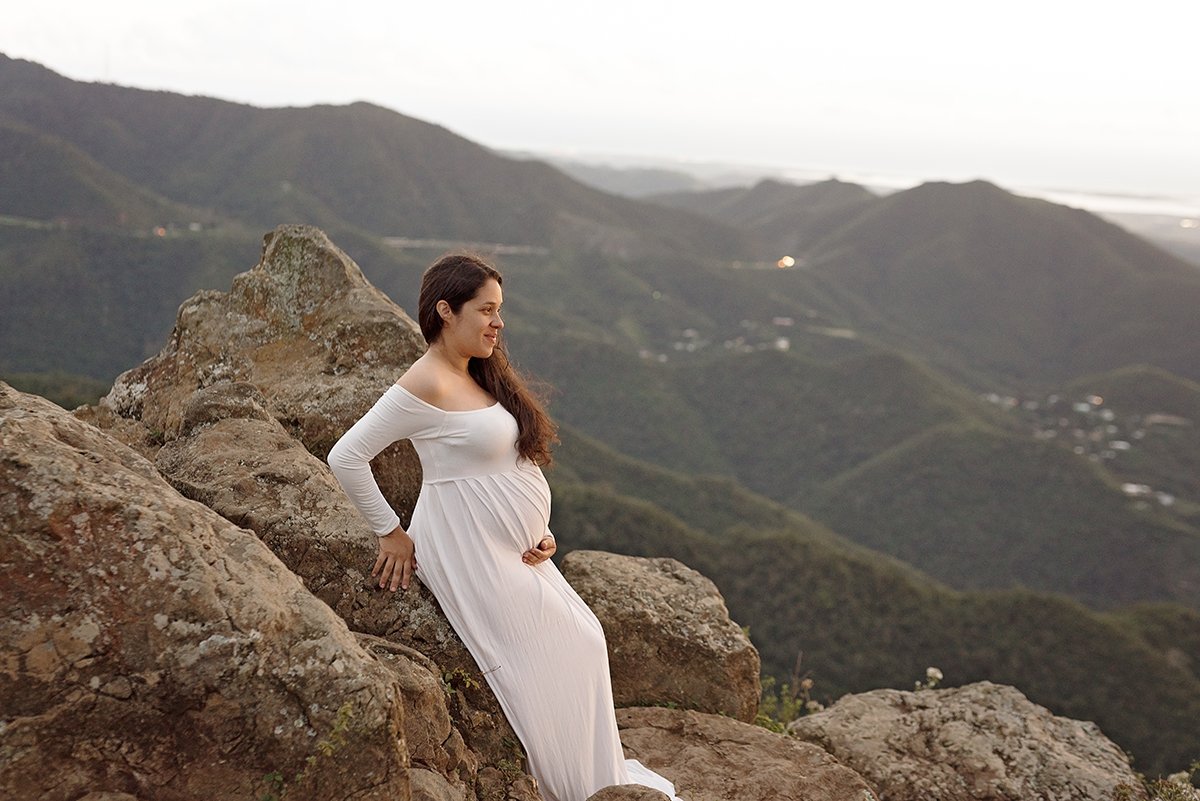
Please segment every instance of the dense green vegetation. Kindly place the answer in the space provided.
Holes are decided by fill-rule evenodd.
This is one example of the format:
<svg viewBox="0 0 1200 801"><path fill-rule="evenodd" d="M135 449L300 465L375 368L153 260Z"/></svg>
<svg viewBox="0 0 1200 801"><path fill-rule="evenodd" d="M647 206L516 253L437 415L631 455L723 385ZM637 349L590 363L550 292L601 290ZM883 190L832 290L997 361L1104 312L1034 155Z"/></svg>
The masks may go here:
<svg viewBox="0 0 1200 801"><path fill-rule="evenodd" d="M60 373L16 373L0 374L0 379L19 391L39 395L48 399L68 410L84 405L96 404L100 398L106 394L111 386L110 382L82 376L58 372Z"/></svg>
<svg viewBox="0 0 1200 801"><path fill-rule="evenodd" d="M158 225L211 222L211 214L185 208L156 195L124 177L98 164L91 157L65 142L19 125L0 122L0 156L4 178L0 185L0 207L5 214L37 220L50 220L66 223L120 226L148 231Z"/></svg>
<svg viewBox="0 0 1200 801"><path fill-rule="evenodd" d="M1023 586L1067 593L1097 607L1143 600L1173 600L1199 607L1200 533L1155 505L1137 504L1122 494L1105 471L1058 445L975 426L946 426L929 431L829 481L806 506L814 516L858 542L899 557L956 586L1008 587Z"/></svg>
<svg viewBox="0 0 1200 801"><path fill-rule="evenodd" d="M45 229L0 225L0 261L4 291L0 293L0 372L56 371L109 379L158 351L169 333L181 301L201 288L226 287L235 274L253 266L257 238L241 234L187 233L164 237L97 228Z"/></svg>
<svg viewBox="0 0 1200 801"><path fill-rule="evenodd" d="M1022 421L965 392L906 356L876 348L829 360L811 359L792 352L717 353L658 364L601 341L542 332L537 338L520 338L518 352L559 389L552 406L560 418L623 452L682 472L722 474L824 522L847 538L898 557L960 589L1024 587L1066 593L1098 607L1143 600L1173 600L1200 606L1200 533L1182 500L1173 507L1135 502L1124 494L1115 475L1059 442L1036 440ZM1188 470L1168 486L1181 487L1197 480L1196 451L1186 446L1195 429L1174 427L1149 435L1115 461L1136 472L1143 444L1157 448L1153 463Z"/></svg>

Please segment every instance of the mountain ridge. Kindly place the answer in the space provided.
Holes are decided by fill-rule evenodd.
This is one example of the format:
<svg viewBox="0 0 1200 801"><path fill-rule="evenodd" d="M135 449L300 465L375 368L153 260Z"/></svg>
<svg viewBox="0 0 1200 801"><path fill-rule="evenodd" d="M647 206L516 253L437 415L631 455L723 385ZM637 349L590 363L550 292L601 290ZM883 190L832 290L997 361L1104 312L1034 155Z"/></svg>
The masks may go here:
<svg viewBox="0 0 1200 801"><path fill-rule="evenodd" d="M441 127L362 101L346 106L257 108L215 99L71 81L35 64L0 57L0 115L67 140L106 167L171 199L220 212L245 223L271 226L283 219L305 221L338 231L350 224L379 236L401 235L545 246L565 241L631 255L665 249L737 255L751 249L738 232L687 213L609 195L577 182L548 164L508 159Z"/></svg>

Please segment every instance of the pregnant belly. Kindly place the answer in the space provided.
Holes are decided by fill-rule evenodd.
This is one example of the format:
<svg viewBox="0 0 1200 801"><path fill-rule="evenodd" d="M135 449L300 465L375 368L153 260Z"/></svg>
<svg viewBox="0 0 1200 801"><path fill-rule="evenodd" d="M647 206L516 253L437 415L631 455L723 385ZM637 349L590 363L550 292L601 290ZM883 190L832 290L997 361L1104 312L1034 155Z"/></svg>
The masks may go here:
<svg viewBox="0 0 1200 801"><path fill-rule="evenodd" d="M550 490L540 470L531 466L493 477L498 496L504 500L497 506L507 511L497 514L498 523L512 535L514 546L522 552L540 541L547 530L551 507Z"/></svg>
<svg viewBox="0 0 1200 801"><path fill-rule="evenodd" d="M464 544L481 541L520 553L537 544L546 533L550 512L550 490L540 470L531 465L497 474L467 478L425 485L413 516L414 539L428 540L434 548L450 537Z"/></svg>

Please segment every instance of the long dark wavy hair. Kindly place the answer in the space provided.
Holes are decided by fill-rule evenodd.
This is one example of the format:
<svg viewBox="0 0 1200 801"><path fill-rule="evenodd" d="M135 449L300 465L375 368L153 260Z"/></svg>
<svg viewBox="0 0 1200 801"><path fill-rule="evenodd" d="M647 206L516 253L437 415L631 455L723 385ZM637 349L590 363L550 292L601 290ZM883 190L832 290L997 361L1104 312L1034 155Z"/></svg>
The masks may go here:
<svg viewBox="0 0 1200 801"><path fill-rule="evenodd" d="M491 356L485 358L471 357L468 363L468 372L477 383L500 402L515 418L518 424L517 449L520 455L541 466L548 466L552 460L550 446L557 441L557 427L546 411L542 401L511 363L502 337L498 337ZM440 337L444 321L437 312L437 302L445 300L456 315L463 305L475 295L489 278L502 285L504 279L496 268L476 254L457 252L443 255L423 273L418 302L418 321L423 337L429 345Z"/></svg>

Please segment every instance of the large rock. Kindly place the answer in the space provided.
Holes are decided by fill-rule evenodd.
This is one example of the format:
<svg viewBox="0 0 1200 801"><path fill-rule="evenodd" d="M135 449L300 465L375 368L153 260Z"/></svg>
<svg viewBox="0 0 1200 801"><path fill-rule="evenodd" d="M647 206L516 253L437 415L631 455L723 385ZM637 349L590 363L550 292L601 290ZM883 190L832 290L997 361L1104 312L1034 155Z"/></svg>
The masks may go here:
<svg viewBox="0 0 1200 801"><path fill-rule="evenodd" d="M799 719L788 726L793 735L818 744L872 781L885 801L966 801L974 798L996 801L1109 799L1119 784L1141 787L1122 751L1102 734L1095 724L1053 716L1048 710L1029 701L1015 688L983 682L952 689L915 691L879 690L845 697L825 711Z"/></svg>
<svg viewBox="0 0 1200 801"><path fill-rule="evenodd" d="M722 597L712 581L674 559L631 557L597 551L574 550L561 561L564 576L596 614L606 633L616 706L671 704L684 708L727 715L745 721L755 720L760 693L760 662L758 653L742 629L730 619Z"/></svg>
<svg viewBox="0 0 1200 801"><path fill-rule="evenodd" d="M439 781L422 775L418 784L426 789L438 781L447 782L451 795L476 782L478 765L523 764L524 758L514 733L474 661L442 613L431 593L417 581L395 594L381 589L368 577L377 553L377 539L342 491L325 463L313 456L277 422L266 398L248 383L219 382L194 393L180 413L179 436L159 449L155 465L182 495L200 502L238 525L253 530L315 594L345 620L352 630L372 636L371 646L400 676L405 698L406 735L413 764L441 775Z"/></svg>
<svg viewBox="0 0 1200 801"><path fill-rule="evenodd" d="M311 799L409 799L409 785L399 686L390 671L362 647L340 618L321 602L255 537L204 507L180 497L140 455L50 403L0 384L0 794L4 799L76 799L85 795L153 799L247 799L264 793L264 775L275 772L292 797Z"/></svg>
<svg viewBox="0 0 1200 801"><path fill-rule="evenodd" d="M183 303L168 343L158 355L120 376L100 405L117 417L140 422L140 428L112 425L114 434L129 437L136 446L173 440L181 431L184 410L196 390L224 380L252 384L269 400L272 414L314 454L323 458L341 435L426 348L415 322L366 280L357 265L317 228L285 224L266 235L259 265L235 278L229 292L202 291ZM419 488L421 468L409 443L399 443L381 454L374 463L381 486L406 520ZM83 410L80 415L106 429L114 422L101 412Z"/></svg>
<svg viewBox="0 0 1200 801"><path fill-rule="evenodd" d="M617 709L617 721L626 756L637 759L674 783L678 796L689 801L878 801L869 783L817 746L722 716L686 710L646 707Z"/></svg>

